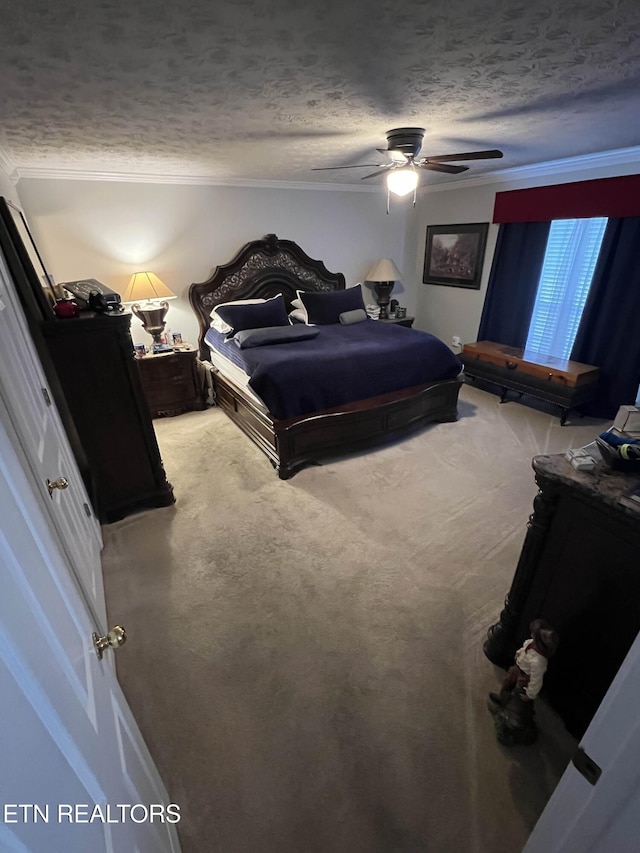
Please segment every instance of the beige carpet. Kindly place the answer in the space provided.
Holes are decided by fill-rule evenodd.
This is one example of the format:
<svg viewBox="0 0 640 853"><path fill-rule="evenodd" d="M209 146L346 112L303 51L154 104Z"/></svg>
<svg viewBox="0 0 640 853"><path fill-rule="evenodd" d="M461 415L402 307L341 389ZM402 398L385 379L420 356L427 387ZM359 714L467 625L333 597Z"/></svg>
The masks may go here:
<svg viewBox="0 0 640 853"><path fill-rule="evenodd" d="M175 507L146 512L105 528L104 570L110 619L126 625L130 642L118 654L119 678L173 799L182 807L180 834L184 853L514 853L520 850L564 768L574 744L555 715L538 701L539 740L535 746L506 749L497 744L484 698L499 682L500 673L481 653L486 630L497 618L514 573L536 489L530 463L535 454L559 452L589 442L604 426L587 419L560 428L558 416L513 402L500 405L497 397L472 387L462 388L459 422L433 425L402 443L303 470L290 481L279 481L268 461L222 413L215 409L154 422L165 466L178 498Z"/></svg>

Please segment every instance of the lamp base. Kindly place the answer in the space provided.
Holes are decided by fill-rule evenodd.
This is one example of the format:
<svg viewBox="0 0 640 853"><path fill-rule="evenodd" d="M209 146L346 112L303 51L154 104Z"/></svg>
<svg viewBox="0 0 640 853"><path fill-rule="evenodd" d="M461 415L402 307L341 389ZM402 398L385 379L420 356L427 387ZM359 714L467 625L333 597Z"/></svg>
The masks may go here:
<svg viewBox="0 0 640 853"><path fill-rule="evenodd" d="M375 282L374 287L377 302L380 308L380 315L379 319L389 319L388 308L390 301L390 296L395 283L394 281L389 281L387 282Z"/></svg>
<svg viewBox="0 0 640 853"><path fill-rule="evenodd" d="M162 301L158 307L142 308L138 303L131 305L131 311L142 323L144 330L152 336L154 344L162 344L161 337L165 327L165 320L169 307L167 301Z"/></svg>

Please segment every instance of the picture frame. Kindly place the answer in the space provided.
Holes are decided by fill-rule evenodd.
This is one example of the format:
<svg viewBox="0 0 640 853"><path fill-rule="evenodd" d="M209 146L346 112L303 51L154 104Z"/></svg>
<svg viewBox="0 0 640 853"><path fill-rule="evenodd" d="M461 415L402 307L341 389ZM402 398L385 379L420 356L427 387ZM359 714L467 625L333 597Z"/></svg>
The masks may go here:
<svg viewBox="0 0 640 853"><path fill-rule="evenodd" d="M0 245L6 258L14 279L20 283L19 292L30 304L30 309L41 319L52 319L56 297L52 282L52 278L47 271L30 230L22 210L6 198L0 196Z"/></svg>
<svg viewBox="0 0 640 853"><path fill-rule="evenodd" d="M482 271L489 223L466 223L453 225L432 225L427 227L423 276L423 283L427 284L459 287L476 290L480 289Z"/></svg>

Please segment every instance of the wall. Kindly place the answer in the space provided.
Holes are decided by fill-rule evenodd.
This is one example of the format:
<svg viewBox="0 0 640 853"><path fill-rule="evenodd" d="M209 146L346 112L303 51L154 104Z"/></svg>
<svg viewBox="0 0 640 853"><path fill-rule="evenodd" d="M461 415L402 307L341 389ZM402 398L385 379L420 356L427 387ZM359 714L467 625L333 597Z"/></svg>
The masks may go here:
<svg viewBox="0 0 640 853"><path fill-rule="evenodd" d="M322 259L331 271L345 273L348 287L362 280L375 261L382 257L394 258L401 270L405 257L404 225L408 206L397 205L387 216L384 192L205 186L88 181L21 179L18 190L34 236L49 272L59 281L93 277L122 293L132 273L141 269L153 271L180 297L171 303L167 325L194 343L197 339L197 323L188 302L189 283L205 280L217 265L227 263L246 242L273 233L296 242L313 258ZM394 293L413 311L415 307L415 288L398 286ZM149 343L150 339L134 317L132 324L134 340ZM366 288L367 301L372 301L372 295Z"/></svg>
<svg viewBox="0 0 640 853"><path fill-rule="evenodd" d="M459 336L463 343L476 340L499 227L491 224L489 228L480 290L476 291L463 288L426 284L421 284L424 259L427 225L433 225L478 222L491 222L496 193L515 189L640 173L640 155L636 160L623 165L601 165L590 168L567 168L566 172L555 170L553 174L545 174L543 169L533 169L535 177L507 178L507 173L494 181L482 183L469 181L467 187L463 180L457 184L448 184L421 191L414 216L408 213L406 240L408 254L405 267L408 276L416 281L416 327L432 332L450 345L453 335Z"/></svg>
<svg viewBox="0 0 640 853"><path fill-rule="evenodd" d="M0 165L0 195L20 206L20 200L15 186L3 168Z"/></svg>
<svg viewBox="0 0 640 853"><path fill-rule="evenodd" d="M422 282L427 226L471 222L491 222L496 185L490 184L446 191L428 191L422 194L418 202L415 219L408 224L407 243L414 247L414 254L411 260L417 285L416 302L416 327L431 332L449 344L455 334L464 342L476 341L476 334L482 309L490 267L497 236L498 226L490 225L488 233L483 271L480 290L471 290L464 288L426 284Z"/></svg>
<svg viewBox="0 0 640 853"><path fill-rule="evenodd" d="M578 166L574 162L530 169L531 177L521 176L522 170L502 173L494 179L473 179L423 188L413 209L410 198L392 198L388 216L384 189L369 193L339 190L139 184L117 182L23 179L18 184L19 195L45 263L59 282L93 276L122 293L132 272L145 268L156 272L180 298L172 302L167 324L195 342L197 326L187 300L189 283L206 279L216 265L228 262L244 243L270 232L297 241L311 257L322 259L330 270L344 272L348 287L363 279L373 263L381 257L391 257L404 275L404 282L395 286L393 294L416 318L415 327L434 333L449 344L455 334L465 342L476 340L498 229L490 224L480 291L421 283L427 225L491 221L496 192L526 187L640 173L640 156L623 165ZM132 325L134 341L150 341L135 318ZM373 301L373 294L366 289L367 301Z"/></svg>

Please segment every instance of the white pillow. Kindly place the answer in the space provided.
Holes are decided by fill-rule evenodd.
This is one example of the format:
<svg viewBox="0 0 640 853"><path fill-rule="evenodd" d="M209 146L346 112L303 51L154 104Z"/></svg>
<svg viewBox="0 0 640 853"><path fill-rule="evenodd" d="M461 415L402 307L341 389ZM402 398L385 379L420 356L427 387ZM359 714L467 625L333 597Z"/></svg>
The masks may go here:
<svg viewBox="0 0 640 853"><path fill-rule="evenodd" d="M296 311L301 311L303 316L300 319L306 324L310 325L308 322L308 314L303 302L298 295L302 292L298 290L297 292L298 296L290 302L292 306Z"/></svg>
<svg viewBox="0 0 640 853"><path fill-rule="evenodd" d="M296 308L289 313L289 318L292 323L296 322L305 324L310 325L314 325L307 322L308 316L306 310Z"/></svg>
<svg viewBox="0 0 640 853"><path fill-rule="evenodd" d="M222 318L217 315L217 309L223 305L254 304L265 303L267 300L263 298L256 298L258 299L237 300L219 304L210 312L210 316L212 319L210 326L214 328L216 331L227 334L231 330L231 326L225 322Z"/></svg>

